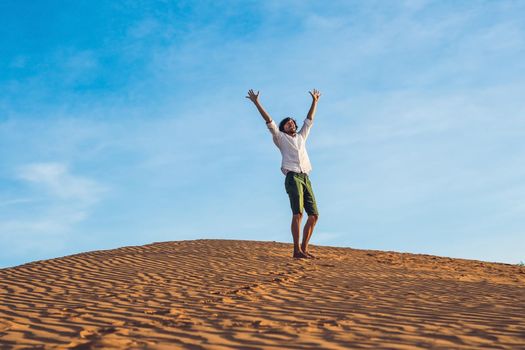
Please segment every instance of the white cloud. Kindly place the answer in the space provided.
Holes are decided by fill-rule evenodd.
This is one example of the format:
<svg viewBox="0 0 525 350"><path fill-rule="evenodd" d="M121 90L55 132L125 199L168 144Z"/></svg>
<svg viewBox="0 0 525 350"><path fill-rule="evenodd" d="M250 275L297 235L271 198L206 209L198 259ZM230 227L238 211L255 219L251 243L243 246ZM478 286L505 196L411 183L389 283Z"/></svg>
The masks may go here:
<svg viewBox="0 0 525 350"><path fill-rule="evenodd" d="M71 174L68 168L65 164L57 163L35 163L21 167L18 173L18 177L29 182L41 187L49 192L53 196L59 199L66 200L74 200L79 201L84 204L91 204L97 202L100 196L105 190L103 187L94 181L87 178Z"/></svg>
<svg viewBox="0 0 525 350"><path fill-rule="evenodd" d="M44 163L30 163L19 167L15 173L15 178L22 181L17 184L18 189L14 193L18 193L20 198L11 198L3 200L0 204L4 209L0 219L0 241L2 246L9 247L9 252L4 253L6 257L32 254L36 257L44 257L56 254L66 249L67 242L71 240L70 234L78 230L79 225L88 219L95 206L108 191L107 187L92 179L72 173L67 164L58 162L48 162Z"/></svg>
<svg viewBox="0 0 525 350"><path fill-rule="evenodd" d="M14 199L5 199L0 201L0 206L8 206L21 204L32 203L38 200L31 198L16 198Z"/></svg>
<svg viewBox="0 0 525 350"><path fill-rule="evenodd" d="M55 208L52 213L47 213L43 215L34 216L30 219L4 221L0 222L0 231L2 236L18 236L20 235L29 237L36 233L46 236L50 235L53 236L60 235L66 232L75 224L84 220L87 216L87 212L78 209L62 207L61 209Z"/></svg>

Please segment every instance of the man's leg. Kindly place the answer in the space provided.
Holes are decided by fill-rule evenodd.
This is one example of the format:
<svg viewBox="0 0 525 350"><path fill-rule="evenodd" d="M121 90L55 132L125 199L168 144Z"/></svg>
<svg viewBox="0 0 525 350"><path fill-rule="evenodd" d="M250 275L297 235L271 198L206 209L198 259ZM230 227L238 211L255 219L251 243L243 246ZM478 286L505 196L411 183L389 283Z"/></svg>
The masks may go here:
<svg viewBox="0 0 525 350"><path fill-rule="evenodd" d="M300 231L302 218L302 214L294 214L292 218L291 229L294 245L294 250L293 257L296 258L305 258L306 256L302 250L299 244L300 236Z"/></svg>
<svg viewBox="0 0 525 350"><path fill-rule="evenodd" d="M290 199L290 203L293 215L291 225L291 231L294 243L294 247L293 258L306 258L306 255L302 251L299 243L303 208L303 186L300 180L292 173L288 173L285 182L285 187Z"/></svg>
<svg viewBox="0 0 525 350"><path fill-rule="evenodd" d="M303 238L302 242L301 247L302 252L307 255L311 255L308 251L308 244L311 236L318 219L318 215L309 215L303 231Z"/></svg>
<svg viewBox="0 0 525 350"><path fill-rule="evenodd" d="M301 249L306 256L313 258L314 256L309 253L308 247L309 241L312 235L315 226L318 220L319 214L316 202L311 183L307 176L305 180L305 185L303 189L304 197L304 207L308 214L308 218L303 231L303 238L301 246Z"/></svg>

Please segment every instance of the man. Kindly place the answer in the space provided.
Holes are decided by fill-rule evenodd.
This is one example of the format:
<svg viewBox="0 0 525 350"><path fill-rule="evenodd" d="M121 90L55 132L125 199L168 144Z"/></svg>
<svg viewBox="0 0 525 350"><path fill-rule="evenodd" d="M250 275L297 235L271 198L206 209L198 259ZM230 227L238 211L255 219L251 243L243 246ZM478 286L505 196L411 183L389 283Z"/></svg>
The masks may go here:
<svg viewBox="0 0 525 350"><path fill-rule="evenodd" d="M276 124L259 102L259 94L250 89L247 96L255 105L265 121L273 137L273 141L282 154L281 171L286 175L285 184L293 214L291 228L294 245L293 258L316 258L308 251L308 244L319 216L314 195L308 174L312 169L305 146L308 135L311 129L318 101L321 94L315 89L309 92L312 97L312 104L302 127L297 132L297 125L294 119L286 118L281 121L278 129ZM302 243L299 245L303 208L307 212L308 218L303 230Z"/></svg>

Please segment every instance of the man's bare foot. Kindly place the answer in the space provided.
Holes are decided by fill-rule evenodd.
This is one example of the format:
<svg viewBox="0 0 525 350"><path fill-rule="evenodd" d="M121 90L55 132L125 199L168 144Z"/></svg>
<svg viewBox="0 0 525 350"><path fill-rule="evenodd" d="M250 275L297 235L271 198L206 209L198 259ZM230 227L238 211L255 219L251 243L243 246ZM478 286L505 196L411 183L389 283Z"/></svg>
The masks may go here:
<svg viewBox="0 0 525 350"><path fill-rule="evenodd" d="M305 246L301 245L301 252L302 252L308 257L306 258L313 259L317 259L317 257L309 252L308 247L309 246Z"/></svg>
<svg viewBox="0 0 525 350"><path fill-rule="evenodd" d="M302 250L302 251L307 258L310 259L320 259L314 255L307 250L305 249Z"/></svg>
<svg viewBox="0 0 525 350"><path fill-rule="evenodd" d="M308 256L304 253L301 251L296 251L295 253L294 251L293 258L297 259L301 259L308 258Z"/></svg>
<svg viewBox="0 0 525 350"><path fill-rule="evenodd" d="M314 259L318 259L316 256L307 251L303 253L308 257L306 258Z"/></svg>

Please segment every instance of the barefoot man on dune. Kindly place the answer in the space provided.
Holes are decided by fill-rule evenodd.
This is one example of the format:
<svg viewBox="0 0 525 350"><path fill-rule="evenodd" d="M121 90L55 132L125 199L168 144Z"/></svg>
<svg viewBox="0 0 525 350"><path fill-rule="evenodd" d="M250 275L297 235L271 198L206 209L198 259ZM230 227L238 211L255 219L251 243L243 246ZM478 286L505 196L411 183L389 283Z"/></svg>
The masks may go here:
<svg viewBox="0 0 525 350"><path fill-rule="evenodd" d="M289 117L284 119L277 125L259 102L259 94L250 89L247 96L255 105L266 122L268 128L272 134L274 143L279 149L282 155L281 171L286 175L285 188L288 194L293 214L292 218L291 229L294 245L293 258L315 258L308 250L308 244L319 215L312 187L308 174L312 169L306 149L306 141L312 126L318 100L321 95L319 91L315 90L309 92L312 97L312 103L310 109L301 129L297 132L297 124L295 120ZM299 245L301 224L304 208L307 213L308 218L303 230L303 236L301 245Z"/></svg>

